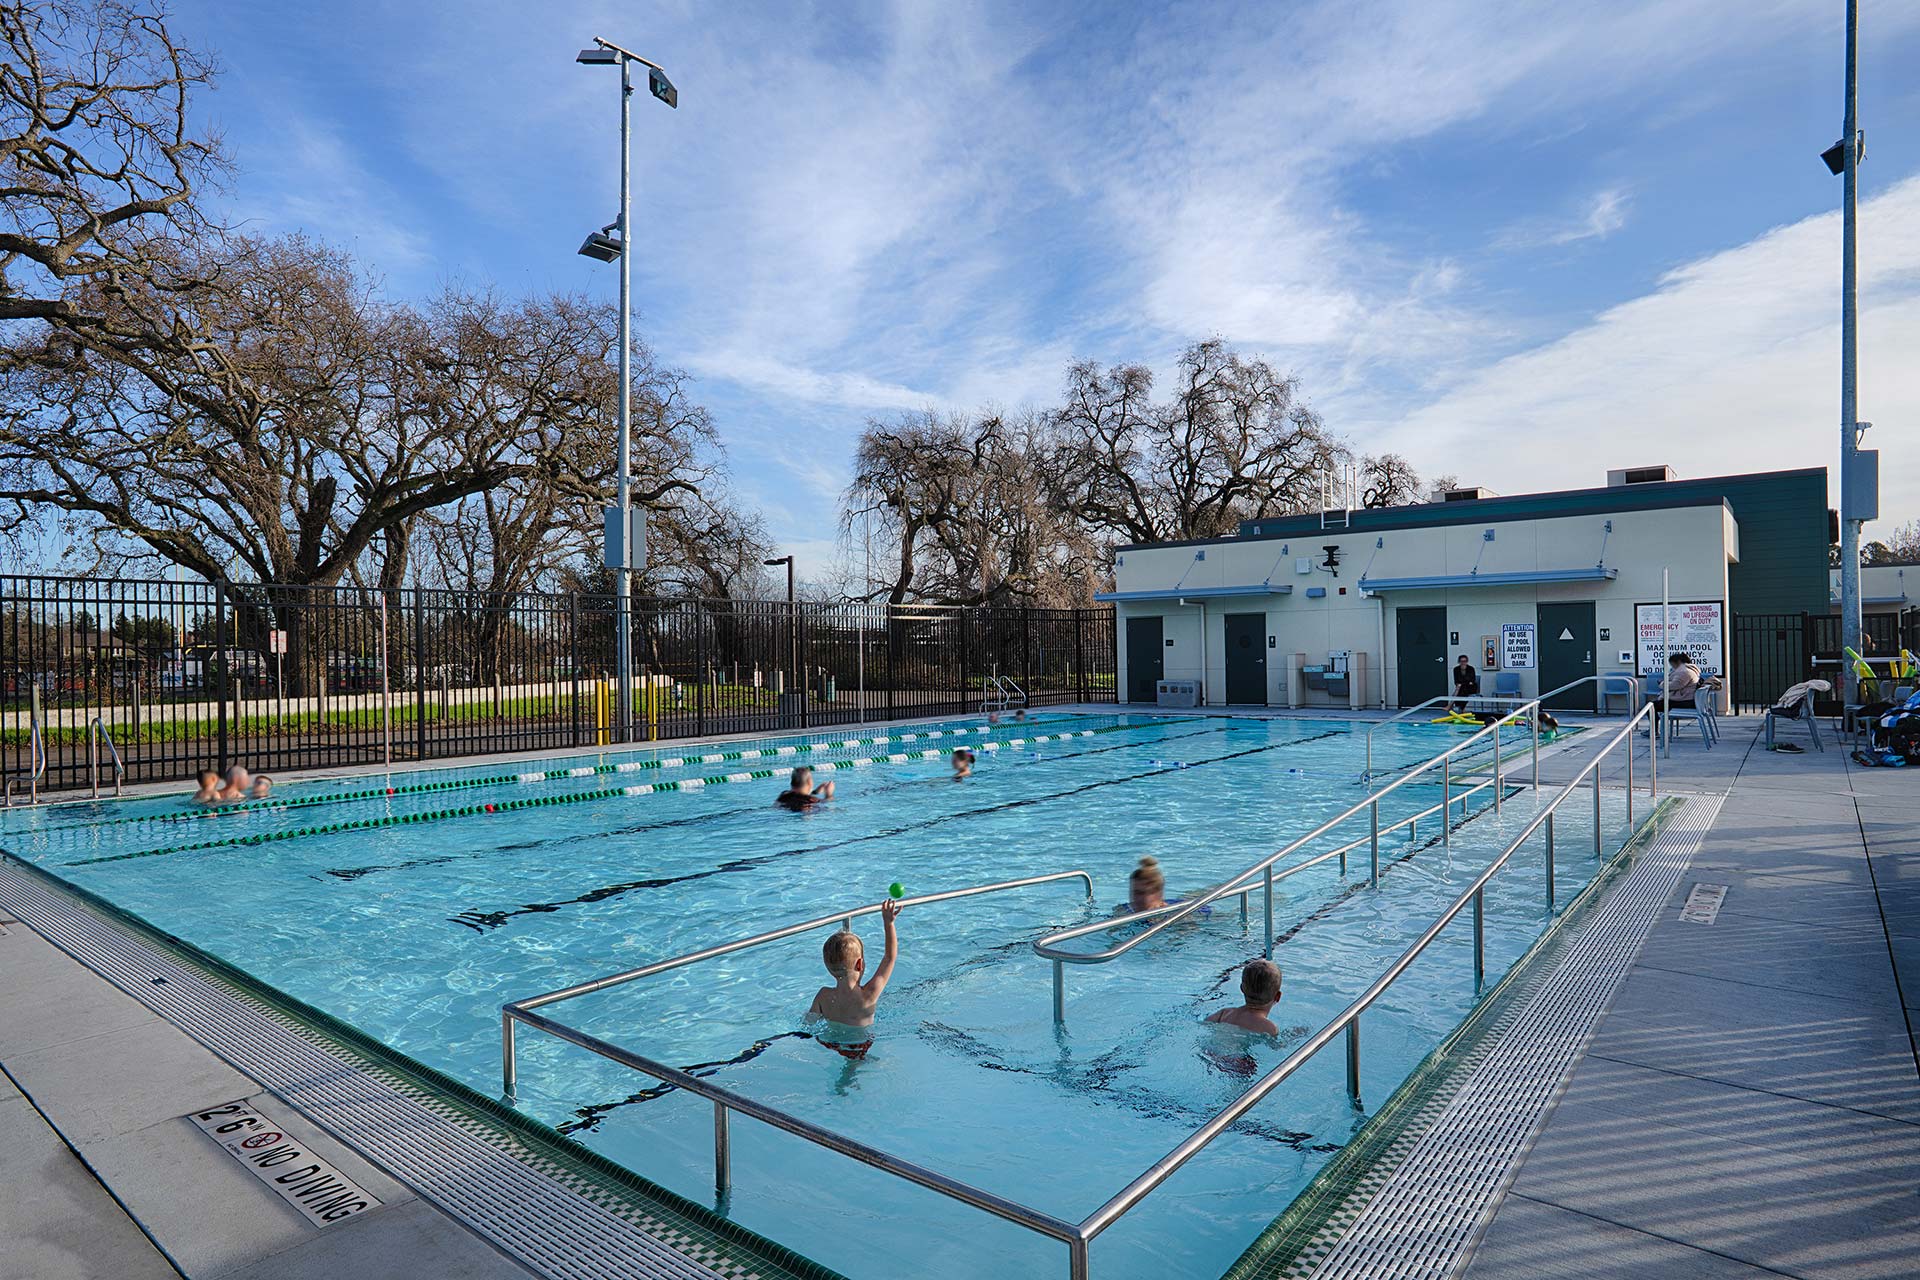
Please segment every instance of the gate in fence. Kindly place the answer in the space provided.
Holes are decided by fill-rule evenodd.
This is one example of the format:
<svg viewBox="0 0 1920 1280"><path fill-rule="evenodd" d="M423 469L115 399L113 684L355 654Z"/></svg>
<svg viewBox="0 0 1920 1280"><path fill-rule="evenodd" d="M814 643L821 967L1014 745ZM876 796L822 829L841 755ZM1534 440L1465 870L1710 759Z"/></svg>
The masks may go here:
<svg viewBox="0 0 1920 1280"><path fill-rule="evenodd" d="M36 684L44 702L45 792L89 783L87 728L97 718L117 746L130 782L186 779L199 767L281 771L615 744L614 614L612 597L578 593L493 593L430 589L325 588L108 579L0 577L0 766L8 775L31 766L29 703ZM1010 676L1036 704L1115 701L1114 623L1111 609L970 608L744 600L634 600L634 740L643 741L960 713L978 707L986 675Z"/></svg>
<svg viewBox="0 0 1920 1280"><path fill-rule="evenodd" d="M1789 686L1815 677L1831 681L1838 692L1842 658L1840 618L1836 615L1804 613L1736 614L1732 633L1735 712L1762 712ZM1866 614L1862 621L1868 656L1894 657L1902 649L1920 649L1920 608L1898 612ZM1837 714L1840 709L1837 697L1816 701L1819 714Z"/></svg>

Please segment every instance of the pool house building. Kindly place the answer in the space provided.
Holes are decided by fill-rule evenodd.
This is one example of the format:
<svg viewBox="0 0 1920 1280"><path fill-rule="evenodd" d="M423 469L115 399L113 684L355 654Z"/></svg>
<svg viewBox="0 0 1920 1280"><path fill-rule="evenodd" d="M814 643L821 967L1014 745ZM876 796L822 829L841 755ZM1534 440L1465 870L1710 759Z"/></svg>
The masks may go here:
<svg viewBox="0 0 1920 1280"><path fill-rule="evenodd" d="M1668 600L1671 641L1731 687L1740 647L1732 639L1734 617L1828 613L1829 515L1824 468L1687 479L1664 466L1613 470L1602 487L1502 497L1478 488L1450 490L1441 501L1377 509L1335 509L1245 522L1236 537L1125 546L1116 555L1115 588L1097 597L1117 608L1118 668L1125 701L1169 704L1368 708L1409 706L1452 690L1449 672L1463 653L1478 670L1482 692L1530 696L1597 673L1648 673L1661 663L1660 606ZM1577 692L1578 706L1594 709L1592 685Z"/></svg>

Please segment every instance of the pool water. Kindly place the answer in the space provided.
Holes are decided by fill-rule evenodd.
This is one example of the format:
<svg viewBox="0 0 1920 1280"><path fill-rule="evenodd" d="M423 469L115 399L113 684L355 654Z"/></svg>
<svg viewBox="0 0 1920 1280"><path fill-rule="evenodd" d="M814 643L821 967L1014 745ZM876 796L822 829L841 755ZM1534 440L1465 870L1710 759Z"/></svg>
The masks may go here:
<svg viewBox="0 0 1920 1280"><path fill-rule="evenodd" d="M1286 973L1277 1044L1200 1023L1207 1012L1238 1002L1238 968L1261 947L1259 897L1247 927L1228 901L1106 965L1068 968L1066 1023L1051 1018L1051 966L1030 951L1036 936L1111 913L1140 854L1157 856L1175 897L1219 882L1362 798L1365 724L1327 720L1104 715L1049 715L989 728L980 719L816 735L285 786L271 805L202 819L170 799L78 804L5 815L0 845L487 1094L498 1094L500 1004L881 898L896 880L909 895L1076 868L1094 875L1094 901L1072 880L906 910L900 918L902 954L864 1059L850 1059L806 1034L801 1017L825 975L819 931L550 1007L547 1015L988 1190L1077 1221L1164 1154L1358 994L1513 837L1548 793L1513 788L1500 811L1480 792L1444 847L1436 819L1385 841L1381 890L1367 891L1365 849L1284 880L1276 896L1276 958ZM1064 1275L1065 1247L750 1121L733 1123L733 1191L715 1200L710 1104L528 1029L521 1030L517 1106L596 1151L853 1279ZM1366 1120L1345 1098L1343 1054L1325 1052L1093 1244L1093 1273L1104 1278L1219 1275ZM1451 929L1368 1014L1361 1094L1376 1106L1473 1006L1470 932ZM1541 859L1523 854L1492 883L1485 906L1488 981L1519 957L1548 923ZM829 771L841 791L831 806L797 815L770 804L781 783L742 772L879 758ZM1463 735L1449 727L1393 725L1375 733L1376 776L1421 762ZM1561 901L1592 876L1590 803L1559 811ZM1383 802L1382 824L1437 801L1439 786L1416 781ZM989 745L972 779L953 781L944 756L956 740ZM1601 815L1609 851L1625 836L1625 811L1611 795ZM880 927L862 919L870 973L880 960ZM1096 951L1119 936L1101 934L1073 944Z"/></svg>

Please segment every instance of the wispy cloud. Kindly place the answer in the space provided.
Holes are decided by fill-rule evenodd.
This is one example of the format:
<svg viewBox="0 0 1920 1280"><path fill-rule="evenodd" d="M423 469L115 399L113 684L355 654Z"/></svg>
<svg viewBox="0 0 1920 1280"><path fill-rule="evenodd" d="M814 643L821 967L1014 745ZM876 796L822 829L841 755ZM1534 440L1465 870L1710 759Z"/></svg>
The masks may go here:
<svg viewBox="0 0 1920 1280"><path fill-rule="evenodd" d="M1568 219L1527 219L1508 227L1495 240L1495 247L1504 250L1520 250L1571 245L1585 241L1604 240L1627 225L1632 195L1623 187L1610 187L1591 195L1580 214Z"/></svg>

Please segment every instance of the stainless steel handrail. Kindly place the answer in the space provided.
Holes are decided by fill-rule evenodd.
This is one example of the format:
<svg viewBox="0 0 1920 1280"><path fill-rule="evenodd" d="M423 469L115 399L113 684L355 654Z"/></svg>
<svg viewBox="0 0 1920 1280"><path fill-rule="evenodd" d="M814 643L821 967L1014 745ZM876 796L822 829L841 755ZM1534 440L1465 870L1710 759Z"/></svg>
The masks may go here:
<svg viewBox="0 0 1920 1280"><path fill-rule="evenodd" d="M33 696L30 723L30 757L32 764L28 770L18 770L6 776L0 790L0 804L10 809L14 787L23 774L29 786L29 804L37 804L37 783L45 772L48 761L42 733L38 683L33 684Z"/></svg>
<svg viewBox="0 0 1920 1280"><path fill-rule="evenodd" d="M855 918L880 912L881 904L867 904L775 929L740 940L711 947L502 1005L503 1086L510 1096L514 1091L517 1074L513 1022L530 1010L605 990L664 972L772 942L837 923L850 927ZM1088 899L1093 897L1092 877L1084 870L1076 869L899 899L901 907L922 905L1077 878L1085 884Z"/></svg>
<svg viewBox="0 0 1920 1280"><path fill-rule="evenodd" d="M1476 988L1483 983L1482 897L1485 886L1543 824L1548 827L1547 864L1551 881L1552 836L1551 819L1557 807L1576 791L1588 774L1592 774L1597 816L1601 766L1608 754L1626 740L1631 761L1633 728L1653 714L1651 706L1642 707L1540 812L1531 819L1521 833L1417 939L1355 1000L1234 1101L1082 1221L1079 1229L1088 1241L1099 1235L1344 1031L1347 1035L1347 1084L1350 1096L1358 1097L1360 1055L1359 1018L1470 903L1474 906ZM1602 835L1595 821L1595 854L1601 851Z"/></svg>
<svg viewBox="0 0 1920 1280"><path fill-rule="evenodd" d="M1264 873L1266 954L1272 950L1273 886L1276 880L1337 855L1342 856L1362 840L1331 851L1278 876L1271 871L1274 863L1367 809L1371 811L1371 831L1365 839L1371 852L1370 886L1379 887L1379 800L1438 765L1443 767L1443 799L1438 808L1450 810L1452 803L1452 758L1491 735L1495 771L1491 783L1498 804L1501 794L1499 731L1502 724L1514 722L1539 705L1535 699L1494 721L1491 725L1413 767L1362 800L1233 877L1174 910L1144 930L1101 952L1079 952L1062 949L1058 943L1125 924L1139 917L1121 916L1049 935L1032 943L1035 953L1053 962L1054 1020L1064 1021L1064 965L1069 964L1103 964L1118 958L1169 927L1241 889L1254 875ZM1538 716L1532 717L1533 787L1538 788ZM1443 820L1443 830L1450 845L1450 811ZM1384 830L1391 831L1403 823L1393 823ZM1422 813L1402 822L1414 823Z"/></svg>
<svg viewBox="0 0 1920 1280"><path fill-rule="evenodd" d="M504 1005L502 1009L503 1079L507 1096L512 1098L517 1081L514 1023L518 1022L709 1100L714 1104L715 1178L717 1192L724 1196L731 1187L730 1115L737 1112L1069 1245L1071 1274L1085 1277L1086 1245L1074 1224L940 1173L789 1114L534 1012L537 1008L809 931L878 912L882 905L872 903ZM1089 900L1093 895L1091 875L1077 869L900 899L900 906L916 906L1071 879L1083 881Z"/></svg>
<svg viewBox="0 0 1920 1280"><path fill-rule="evenodd" d="M1366 732L1366 761L1364 778L1370 781L1372 776L1372 750L1374 733L1379 730L1409 717L1443 704L1470 700L1488 703L1521 703L1523 698L1505 695L1475 695L1444 694L1435 696L1369 726ZM1607 681L1621 681L1628 685L1630 700L1639 687L1637 677L1629 673L1611 672L1582 677L1539 695L1530 701L1543 702L1590 682L1603 687Z"/></svg>
<svg viewBox="0 0 1920 1280"><path fill-rule="evenodd" d="M1009 677L1004 677L995 672L983 677L982 713L1005 710L1014 704L1014 697L1018 697L1020 706L1025 707L1030 701L1025 691ZM998 695L998 702L994 703L992 695Z"/></svg>
<svg viewBox="0 0 1920 1280"><path fill-rule="evenodd" d="M99 798L99 742L105 740L113 764L115 795L121 796L125 770L122 759L101 717L97 715L90 720L88 729L92 798Z"/></svg>
<svg viewBox="0 0 1920 1280"><path fill-rule="evenodd" d="M1528 839L1545 825L1549 913L1553 910L1554 811L1592 775L1595 810L1594 851L1597 858L1604 848L1600 819L1601 765L1614 748L1628 741L1627 789L1630 807L1633 783L1631 734L1653 711L1644 706L1545 807L1439 918L1338 1016L1307 1039L1282 1062L1162 1158L1077 1224L965 1183L801 1119L533 1012L533 1008L657 972L879 910L877 905L828 916L749 939L503 1006L503 1028L508 1094L512 1093L512 1022L517 1021L714 1103L716 1189L724 1196L731 1187L729 1115L737 1112L1068 1245L1069 1280L1089 1280L1089 1244L1344 1031L1347 1037L1347 1086L1350 1098L1359 1098L1359 1018L1471 902L1475 908L1475 990L1484 985L1483 889ZM1077 876L1092 884L1084 872L1073 871L903 900L912 905ZM1649 777L1649 796L1657 795L1657 777Z"/></svg>

